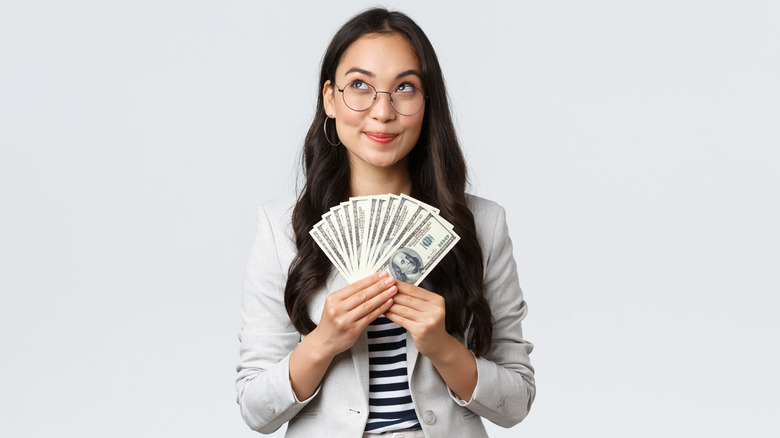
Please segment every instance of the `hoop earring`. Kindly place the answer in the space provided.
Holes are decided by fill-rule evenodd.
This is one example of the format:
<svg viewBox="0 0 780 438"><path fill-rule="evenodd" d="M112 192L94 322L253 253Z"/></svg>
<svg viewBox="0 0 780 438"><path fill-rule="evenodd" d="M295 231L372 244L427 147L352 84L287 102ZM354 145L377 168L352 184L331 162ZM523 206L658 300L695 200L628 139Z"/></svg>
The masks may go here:
<svg viewBox="0 0 780 438"><path fill-rule="evenodd" d="M328 136L327 131L327 122L329 119L329 117L326 117L323 124L323 130L326 140L330 145L335 147L340 145L341 143L340 138L338 142L338 143L335 144L331 142Z"/></svg>

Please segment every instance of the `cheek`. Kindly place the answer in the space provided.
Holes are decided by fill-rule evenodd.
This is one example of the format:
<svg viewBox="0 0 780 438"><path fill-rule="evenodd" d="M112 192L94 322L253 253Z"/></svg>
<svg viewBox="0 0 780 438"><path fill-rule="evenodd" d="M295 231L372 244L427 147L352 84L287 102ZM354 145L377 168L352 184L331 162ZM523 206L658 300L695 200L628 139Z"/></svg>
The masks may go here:
<svg viewBox="0 0 780 438"><path fill-rule="evenodd" d="M418 137L420 133L422 128L423 123L423 119L422 115L416 115L412 117L406 116L404 125L406 130L413 133Z"/></svg>
<svg viewBox="0 0 780 438"><path fill-rule="evenodd" d="M362 113L353 111L348 109L345 111L341 111L337 116L337 128L341 131L343 131L345 135L350 135L355 128L359 127L363 119Z"/></svg>
<svg viewBox="0 0 780 438"><path fill-rule="evenodd" d="M409 154L419 142L420 138L420 132L418 126L414 126L406 129L404 136L403 146L402 146L404 154Z"/></svg>

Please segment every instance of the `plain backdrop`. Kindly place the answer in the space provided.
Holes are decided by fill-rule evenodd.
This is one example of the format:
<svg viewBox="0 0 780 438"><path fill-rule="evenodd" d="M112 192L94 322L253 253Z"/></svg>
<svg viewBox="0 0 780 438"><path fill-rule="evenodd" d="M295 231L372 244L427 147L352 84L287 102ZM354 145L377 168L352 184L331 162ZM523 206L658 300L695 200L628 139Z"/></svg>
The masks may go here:
<svg viewBox="0 0 780 438"><path fill-rule="evenodd" d="M427 32L441 60L462 145L470 166L471 192L505 205L529 312L523 330L533 344L539 394L527 420L510 430L488 425L492 437L776 437L780 362L778 307L780 303L780 3L773 1L482 1L476 2L387 1L384 5L407 12ZM96 1L0 1L0 437L253 437L240 418L234 388L242 274L254 232L257 205L295 189L302 140L313 115L320 58L337 27L372 3L355 1L297 2L174 0Z"/></svg>

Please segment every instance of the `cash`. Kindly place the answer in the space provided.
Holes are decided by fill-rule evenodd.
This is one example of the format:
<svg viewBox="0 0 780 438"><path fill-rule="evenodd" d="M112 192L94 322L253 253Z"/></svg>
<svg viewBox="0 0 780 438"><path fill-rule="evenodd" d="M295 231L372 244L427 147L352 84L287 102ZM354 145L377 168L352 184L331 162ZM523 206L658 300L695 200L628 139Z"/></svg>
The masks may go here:
<svg viewBox="0 0 780 438"><path fill-rule="evenodd" d="M354 197L330 209L312 229L310 234L342 276L351 283L373 273L385 270L398 280L418 285L460 239L451 224L439 216L438 209L406 195L386 195Z"/></svg>

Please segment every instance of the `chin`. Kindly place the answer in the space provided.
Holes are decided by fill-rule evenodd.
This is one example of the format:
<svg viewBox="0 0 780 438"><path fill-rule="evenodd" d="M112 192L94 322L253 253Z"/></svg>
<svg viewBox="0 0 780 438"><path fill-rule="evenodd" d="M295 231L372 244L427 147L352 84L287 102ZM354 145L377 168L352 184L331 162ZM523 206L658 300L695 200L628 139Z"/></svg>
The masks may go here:
<svg viewBox="0 0 780 438"><path fill-rule="evenodd" d="M389 169L395 166L398 162L396 161L391 162L381 161L368 161L370 162L366 162L371 166L376 168Z"/></svg>
<svg viewBox="0 0 780 438"><path fill-rule="evenodd" d="M379 153L366 156L360 157L361 161L362 161L374 167L381 168L390 168L396 166L399 162L403 161L403 157L399 157L396 153Z"/></svg>

